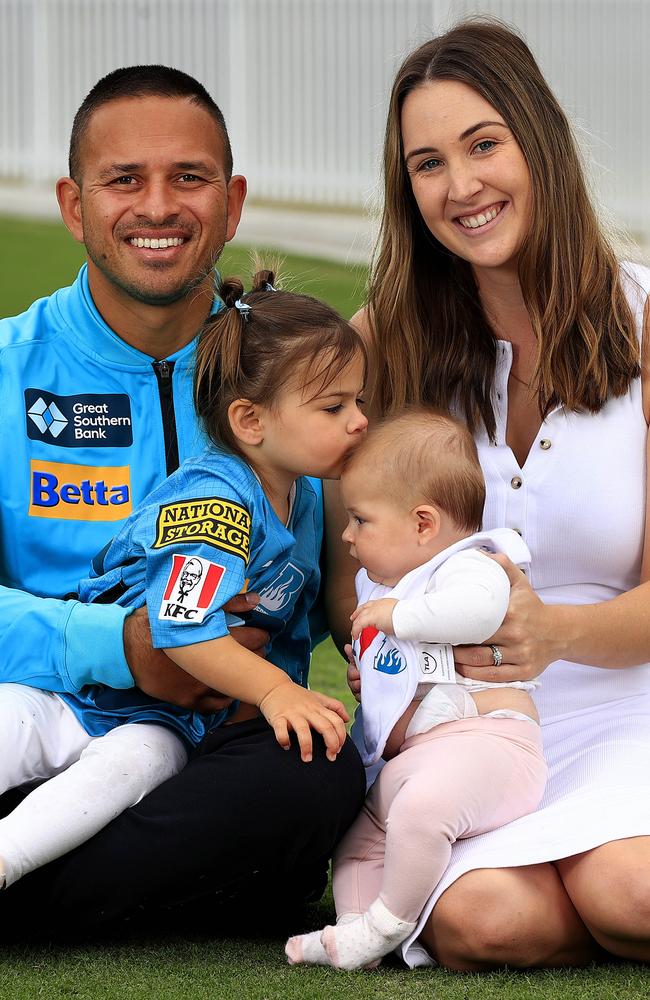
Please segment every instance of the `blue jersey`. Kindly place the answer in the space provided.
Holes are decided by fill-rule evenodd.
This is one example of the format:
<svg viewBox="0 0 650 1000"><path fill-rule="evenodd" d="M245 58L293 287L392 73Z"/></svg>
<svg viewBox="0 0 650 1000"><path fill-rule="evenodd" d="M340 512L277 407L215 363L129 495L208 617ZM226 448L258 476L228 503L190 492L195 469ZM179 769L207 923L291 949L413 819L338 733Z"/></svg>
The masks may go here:
<svg viewBox="0 0 650 1000"><path fill-rule="evenodd" d="M153 644L157 649L184 646L228 635L228 625L222 605L248 587L260 595L260 605L246 621L259 626L271 634L266 656L299 684L306 684L310 653L308 614L319 590L317 497L307 479L297 480L287 526L279 521L254 474L240 458L210 450L200 457L184 463L171 477L154 490L106 549L94 561L92 575L81 582L79 596L83 602L115 602L128 608L147 604ZM97 736L126 721L154 721L171 726L192 743L198 743L207 731L224 721L227 712L209 716L153 700L137 689L117 690L95 685L64 697L90 735Z"/></svg>
<svg viewBox="0 0 650 1000"><path fill-rule="evenodd" d="M0 465L0 639L3 650L1 680L18 682L54 691L74 691L93 682L117 688L130 688L134 683L124 657L122 635L128 609L118 603L107 606L61 599L77 589L79 579L87 574L90 560L112 537L139 503L182 461L203 451L206 443L195 416L192 397L193 343L160 362L125 343L106 325L92 301L85 265L73 285L37 302L23 314L0 321L0 393L3 404L0 438L3 461Z"/></svg>

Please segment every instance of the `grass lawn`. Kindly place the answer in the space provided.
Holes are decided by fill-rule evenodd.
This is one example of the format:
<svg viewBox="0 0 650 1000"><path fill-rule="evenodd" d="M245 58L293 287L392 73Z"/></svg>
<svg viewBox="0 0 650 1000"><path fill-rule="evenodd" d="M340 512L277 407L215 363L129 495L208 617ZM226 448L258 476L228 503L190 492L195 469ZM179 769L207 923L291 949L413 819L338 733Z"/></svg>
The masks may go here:
<svg viewBox="0 0 650 1000"><path fill-rule="evenodd" d="M387 965L376 972L337 973L328 969L291 969L285 964L282 949L286 928L271 927L267 937L215 936L207 928L201 933L186 928L180 933L145 934L126 933L122 940L71 947L5 946L0 959L0 1000L168 1000L325 1000L507 1000L646 1000L650 995L650 976L645 968L629 963L593 966L585 970L465 975L437 970L407 972L396 965ZM6 249L0 280L0 316L12 315L27 307L35 298L71 281L84 256L60 224L0 219L0 237ZM363 298L364 270L286 255L284 266L292 287L324 298L349 317ZM317 649L311 674L313 685L343 698L351 708L352 701L344 682L345 666L329 642ZM223 273L250 274L249 255L245 249L228 248L221 265ZM329 894L292 931L314 929L333 917Z"/></svg>
<svg viewBox="0 0 650 1000"><path fill-rule="evenodd" d="M75 242L61 223L23 220L0 216L0 237L5 248L0 276L0 317L14 315L26 309L36 298L49 294L57 288L71 283L85 257L84 248ZM271 252L266 255L260 250L261 262L282 260L283 287L323 298L348 318L357 309L363 299L365 272L363 267L348 267L338 264ZM224 276L234 274L241 276L245 286L249 285L252 267L250 249L228 244L218 267Z"/></svg>

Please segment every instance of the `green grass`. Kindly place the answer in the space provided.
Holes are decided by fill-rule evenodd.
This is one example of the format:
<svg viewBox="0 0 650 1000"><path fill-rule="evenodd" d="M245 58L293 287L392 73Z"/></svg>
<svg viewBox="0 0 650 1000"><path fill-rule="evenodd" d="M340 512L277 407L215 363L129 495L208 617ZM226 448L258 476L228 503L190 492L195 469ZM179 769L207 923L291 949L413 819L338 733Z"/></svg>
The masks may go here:
<svg viewBox="0 0 650 1000"><path fill-rule="evenodd" d="M405 971L393 964L374 972L338 973L328 969L288 968L281 947L288 928L270 927L268 937L226 936L184 927L180 932L157 934L125 929L124 939L75 947L10 945L4 948L0 960L0 1000L135 1000L321 1000L506 1000L646 1000L650 993L650 978L645 968L631 963L593 966L585 970L544 971L466 975L436 970ZM27 307L34 299L72 281L84 253L60 224L0 219L0 235L5 251L0 278L0 315L12 315ZM348 317L359 305L363 294L364 270L286 255L284 270L290 277L290 286L324 298ZM341 697L351 709L353 702L345 684L345 664L328 641L316 650L311 677L313 686ZM229 247L220 265L223 273L251 274L248 250ZM290 931L314 929L333 917L330 895Z"/></svg>
<svg viewBox="0 0 650 1000"><path fill-rule="evenodd" d="M5 249L0 277L0 316L14 315L24 310L37 298L49 294L57 288L71 283L85 257L84 248L75 242L61 223L23 220L0 216L0 238ZM259 253L262 262L281 260L285 287L322 298L348 318L359 306L363 298L365 269L290 255L261 249ZM250 248L228 245L218 267L224 276L234 274L241 276L246 285L251 276L251 253Z"/></svg>
<svg viewBox="0 0 650 1000"><path fill-rule="evenodd" d="M329 969L290 968L284 963L279 942L271 938L251 941L238 939L205 940L189 938L67 948L14 948L3 951L0 978L2 1000L22 1000L36 998L72 1000L208 1000L358 1000L570 1000L648 1000L648 971L629 965L592 966L584 970L544 971L521 973L460 974L428 969L409 971L388 965L372 972L339 973Z"/></svg>

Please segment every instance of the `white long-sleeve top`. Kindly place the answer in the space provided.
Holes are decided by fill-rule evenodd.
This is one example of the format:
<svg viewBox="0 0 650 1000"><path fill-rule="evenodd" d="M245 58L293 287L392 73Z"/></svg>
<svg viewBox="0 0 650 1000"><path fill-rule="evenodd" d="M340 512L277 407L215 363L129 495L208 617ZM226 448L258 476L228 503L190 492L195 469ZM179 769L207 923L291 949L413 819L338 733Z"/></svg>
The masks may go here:
<svg viewBox="0 0 650 1000"><path fill-rule="evenodd" d="M510 589L507 574L498 563L487 557L486 552L502 552L518 565L527 565L531 559L528 547L513 529L498 529L471 535L450 546L407 574L393 587L373 583L362 568L355 580L358 604L382 598L398 600L393 613L394 636L388 636L373 628L366 628L352 645L361 676L362 705L355 718L352 734L366 767L380 759L389 734L422 685L440 682L461 684L470 692L503 685L471 681L454 672L452 644L481 644L499 629L507 611ZM535 686L513 682L513 687Z"/></svg>

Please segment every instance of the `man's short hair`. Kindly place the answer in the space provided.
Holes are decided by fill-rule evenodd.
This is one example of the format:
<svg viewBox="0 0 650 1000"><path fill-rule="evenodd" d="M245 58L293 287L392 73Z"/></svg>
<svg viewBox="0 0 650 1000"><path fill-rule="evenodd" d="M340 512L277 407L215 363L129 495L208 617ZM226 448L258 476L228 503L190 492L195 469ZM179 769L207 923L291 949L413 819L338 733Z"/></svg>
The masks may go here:
<svg viewBox="0 0 650 1000"><path fill-rule="evenodd" d="M173 98L186 97L193 103L205 109L215 122L223 140L226 176L230 179L233 165L231 147L223 114L203 85L189 75L175 68L154 64L118 68L98 81L87 95L76 113L72 128L69 150L69 174L77 183L81 184L81 149L84 137L93 114L101 107L114 100L130 97L136 98L150 96Z"/></svg>

